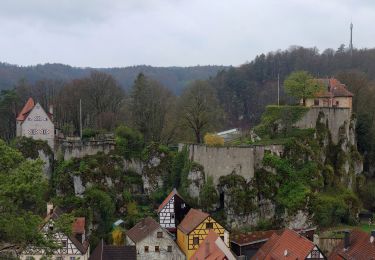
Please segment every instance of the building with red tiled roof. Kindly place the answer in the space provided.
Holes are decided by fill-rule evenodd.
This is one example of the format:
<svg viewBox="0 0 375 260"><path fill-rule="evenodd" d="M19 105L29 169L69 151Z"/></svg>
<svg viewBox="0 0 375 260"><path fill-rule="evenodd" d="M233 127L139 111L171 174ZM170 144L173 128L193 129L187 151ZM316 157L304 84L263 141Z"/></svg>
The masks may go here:
<svg viewBox="0 0 375 260"><path fill-rule="evenodd" d="M215 220L207 213L203 212L200 210L191 208L188 213L180 224L177 228L177 242L180 247L189 260L202 242L207 236L210 230L214 231L223 241L229 248L229 235L228 231Z"/></svg>
<svg viewBox="0 0 375 260"><path fill-rule="evenodd" d="M54 146L55 127L52 121L52 106L50 107L50 111L46 112L39 103L35 103L33 99L29 98L25 105L22 109L18 115L16 119L16 136L23 136L32 138L36 140L41 140L46 141L53 150Z"/></svg>
<svg viewBox="0 0 375 260"><path fill-rule="evenodd" d="M160 205L157 211L159 218L159 223L162 227L167 229L170 232L175 233L178 226L188 212L190 208L187 204L179 194L175 188L164 200Z"/></svg>
<svg viewBox="0 0 375 260"><path fill-rule="evenodd" d="M53 234L53 238L56 244L60 245L62 247L55 250L52 255L53 259L60 257L67 259L75 259L88 260L89 256L89 243L86 237L85 226L85 218L83 217L76 218L72 224L72 234L65 234L59 231L60 230L55 230L54 223L60 218L63 213L58 207L53 208L53 205L47 203L47 214L41 227L41 232L45 233L45 234L49 233ZM35 259L41 259L45 254L44 249L40 247L35 247L30 245L21 253L21 259L28 259L32 257Z"/></svg>
<svg viewBox="0 0 375 260"><path fill-rule="evenodd" d="M333 251L329 257L330 260L349 260L353 259L358 260L368 260L375 259L375 233L373 230L372 234L356 229L345 233L345 237Z"/></svg>
<svg viewBox="0 0 375 260"><path fill-rule="evenodd" d="M257 252L252 258L252 260L263 260L286 259L294 259L292 260L301 259L299 260L306 259L326 259L326 258L319 248L311 241L294 231L289 229L285 229L281 234L274 233L271 237Z"/></svg>
<svg viewBox="0 0 375 260"><path fill-rule="evenodd" d="M248 259L255 255L258 250L266 243L271 236L275 233L279 235L284 231L280 229L278 230L257 231L247 232L236 232L231 234L230 238L231 248L234 253L238 256L244 256ZM300 229L294 230L299 234L307 238L312 241L316 228L315 227L311 228L305 229Z"/></svg>
<svg viewBox="0 0 375 260"><path fill-rule="evenodd" d="M225 244L224 242L214 231L210 230L207 236L200 245L199 247L192 256L191 259L194 260L235 260L236 258L235 256Z"/></svg>
<svg viewBox="0 0 375 260"><path fill-rule="evenodd" d="M184 259L185 257L183 253L175 242L173 238L169 232L165 229L160 226L153 218L147 217L139 222L132 228L126 232L126 245L132 246L136 246L137 255L137 259L145 260L148 259Z"/></svg>
<svg viewBox="0 0 375 260"><path fill-rule="evenodd" d="M307 98L305 101L305 106L310 107L330 107L347 108L352 109L352 100L353 94L347 89L346 85L341 83L341 82L334 78L328 79L318 79L317 81L323 86L323 90L317 93L314 98Z"/></svg>

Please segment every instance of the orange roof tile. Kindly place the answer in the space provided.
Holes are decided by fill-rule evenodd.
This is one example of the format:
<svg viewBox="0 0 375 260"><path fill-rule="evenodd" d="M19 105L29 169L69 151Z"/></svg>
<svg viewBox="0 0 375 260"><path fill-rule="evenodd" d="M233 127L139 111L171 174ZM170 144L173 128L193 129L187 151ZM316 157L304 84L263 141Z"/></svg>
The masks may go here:
<svg viewBox="0 0 375 260"><path fill-rule="evenodd" d="M190 209L188 213L182 221L178 227L183 233L188 234L193 230L206 219L209 215L208 213L202 212L201 210L193 209L194 208Z"/></svg>
<svg viewBox="0 0 375 260"><path fill-rule="evenodd" d="M295 232L289 229L285 229L281 236L274 233L270 239L259 249L252 259L254 260L258 260L262 259L266 260L277 259L305 259L315 246L311 241ZM286 257L283 253L287 252Z"/></svg>
<svg viewBox="0 0 375 260"><path fill-rule="evenodd" d="M30 97L21 111L18 115L16 119L18 121L23 121L25 120L28 113L34 108L35 104L34 100Z"/></svg>
<svg viewBox="0 0 375 260"><path fill-rule="evenodd" d="M182 198L178 193L176 189L174 188L170 193L159 206L157 212L159 213L170 200L174 195L176 195L180 197L182 200Z"/></svg>
<svg viewBox="0 0 375 260"><path fill-rule="evenodd" d="M205 259L210 260L220 260L225 259L226 256L224 252L217 246L215 242L219 237L213 230L210 230L208 234L204 240L200 243L199 247L195 252L191 258L193 260L197 260L195 259L201 260Z"/></svg>
<svg viewBox="0 0 375 260"><path fill-rule="evenodd" d="M348 249L344 250L344 241L341 241L338 246L334 249L329 258L329 259L333 260L344 259L353 259L364 260L375 259L375 240L371 244L370 239L371 235L361 230L355 229L350 232L349 247Z"/></svg>
<svg viewBox="0 0 375 260"><path fill-rule="evenodd" d="M254 231L246 233L235 233L231 234L231 242L233 242L239 245L243 245L255 243L262 241L268 240L274 233L281 234L283 230L268 230L266 231Z"/></svg>
<svg viewBox="0 0 375 260"><path fill-rule="evenodd" d="M329 78L331 79L317 79L318 82L322 84L325 88L325 89L321 91L316 94L316 97L327 97L331 98L336 97L352 97L353 95L349 90L348 92L346 85L341 83L341 82L334 78Z"/></svg>
<svg viewBox="0 0 375 260"><path fill-rule="evenodd" d="M85 218L83 217L77 217L73 223L72 230L72 232L77 234L81 234L85 233Z"/></svg>

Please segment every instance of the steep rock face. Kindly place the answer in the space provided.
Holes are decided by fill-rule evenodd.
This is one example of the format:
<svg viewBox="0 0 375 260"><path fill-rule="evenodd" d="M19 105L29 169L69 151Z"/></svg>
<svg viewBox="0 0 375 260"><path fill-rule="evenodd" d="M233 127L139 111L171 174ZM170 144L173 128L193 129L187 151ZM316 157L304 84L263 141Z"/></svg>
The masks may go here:
<svg viewBox="0 0 375 260"><path fill-rule="evenodd" d="M277 176L280 172L269 165L265 165L263 161L264 154L269 153L289 162L298 162L302 165L306 162L314 162L316 169L310 177L312 182L309 188L313 191L323 190L325 186L330 187L336 185L341 185L349 189L354 190L356 186L356 177L363 171L362 158L357 150L355 132L356 119L350 113L349 109L320 108L309 111L295 125L303 129L313 129L311 134L298 138L284 146L280 146L276 149L269 149L270 146L249 147L251 156L246 156L246 153L239 153L243 156L235 156L236 165L241 165L242 160L247 167L237 171L237 167L232 166L234 161L227 163L234 154L227 156L226 160L220 160L217 155L230 153L230 149L223 147L210 148L197 146L190 149L190 158L200 163L204 166L207 165L212 173L215 166L220 174L217 178L217 189L221 196L221 206L226 218L227 226L238 227L246 225L255 226L261 221L268 220L293 228L304 228L313 224L314 213L311 211L308 197L303 204L291 211L280 210L280 198L275 197L279 185L273 176ZM190 192L196 196L199 192L198 187ZM252 161L249 173L243 170L249 168L249 158ZM233 170L230 172L225 168L229 166ZM193 177L197 173L191 173ZM263 180L263 176L269 176Z"/></svg>
<svg viewBox="0 0 375 260"><path fill-rule="evenodd" d="M189 184L188 187L188 193L192 198L197 199L199 196L200 191L205 181L205 175L203 169L203 167L199 167L195 166L189 171L187 178Z"/></svg>

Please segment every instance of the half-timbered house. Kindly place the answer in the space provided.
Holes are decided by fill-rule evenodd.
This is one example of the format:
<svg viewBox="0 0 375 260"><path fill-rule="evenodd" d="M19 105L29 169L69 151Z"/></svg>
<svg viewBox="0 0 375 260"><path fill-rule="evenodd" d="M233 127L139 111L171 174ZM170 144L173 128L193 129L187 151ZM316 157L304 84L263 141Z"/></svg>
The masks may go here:
<svg viewBox="0 0 375 260"><path fill-rule="evenodd" d="M257 252L251 259L254 260L262 260L285 259L323 260L327 259L326 258L322 251L310 240L294 231L289 229L285 229L281 234L274 233L268 240Z"/></svg>
<svg viewBox="0 0 375 260"><path fill-rule="evenodd" d="M169 232L176 233L177 227L186 215L190 208L179 194L175 188L165 199L160 205L157 211L159 218L159 223L162 227L167 229Z"/></svg>
<svg viewBox="0 0 375 260"><path fill-rule="evenodd" d="M229 247L229 233L225 229L225 228L212 218L209 214L196 209L191 208L188 213L180 224L177 228L177 242L180 247L189 260L198 248L201 242L205 239L211 229L213 231L223 240L227 247Z"/></svg>
<svg viewBox="0 0 375 260"><path fill-rule="evenodd" d="M136 245L137 257L138 260L158 259L173 260L184 260L185 256L176 243L171 235L167 230L163 228L151 217L147 217L139 222L132 228L126 232L126 245L132 246Z"/></svg>
<svg viewBox="0 0 375 260"><path fill-rule="evenodd" d="M58 207L51 209L47 207L47 211L51 210L45 219L41 230L44 234L51 233L54 241L59 247L52 254L52 259L61 260L89 260L89 245L88 241L85 236L85 218L76 218L72 226L72 235L65 234L59 231L54 232L54 224L56 221L63 213ZM45 249L41 247L37 247L30 245L21 253L21 260L27 260L32 259L37 260L41 259L45 257L46 253Z"/></svg>

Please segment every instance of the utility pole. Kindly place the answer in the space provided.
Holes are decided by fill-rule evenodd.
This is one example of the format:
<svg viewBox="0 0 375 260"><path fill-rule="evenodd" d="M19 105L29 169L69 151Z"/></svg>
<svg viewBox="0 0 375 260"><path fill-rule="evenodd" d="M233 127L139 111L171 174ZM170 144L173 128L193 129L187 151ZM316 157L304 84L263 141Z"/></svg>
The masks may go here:
<svg viewBox="0 0 375 260"><path fill-rule="evenodd" d="M351 21L350 28L350 42L349 46L350 50L350 54L352 57L353 51L353 40L352 42L353 38L352 40L353 32L353 25Z"/></svg>
<svg viewBox="0 0 375 260"><path fill-rule="evenodd" d="M277 99L277 103L279 107L280 103L280 81L279 72L278 74L278 83L277 94L278 92L277 96L278 94Z"/></svg>
<svg viewBox="0 0 375 260"><path fill-rule="evenodd" d="M82 141L82 102L80 98L80 120L79 118L80 122L80 138Z"/></svg>

